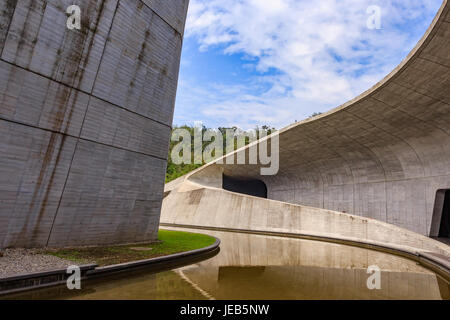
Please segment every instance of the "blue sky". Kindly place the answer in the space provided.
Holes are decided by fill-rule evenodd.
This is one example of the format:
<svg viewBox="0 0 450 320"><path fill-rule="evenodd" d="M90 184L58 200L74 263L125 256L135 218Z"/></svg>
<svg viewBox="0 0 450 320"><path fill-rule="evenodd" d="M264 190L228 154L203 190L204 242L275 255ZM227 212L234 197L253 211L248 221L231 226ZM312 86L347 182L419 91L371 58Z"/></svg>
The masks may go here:
<svg viewBox="0 0 450 320"><path fill-rule="evenodd" d="M235 126L246 129L265 124L280 128L307 117L314 112L324 112L345 102L371 87L396 67L422 37L441 5L441 0L250 0L191 0L189 9L184 41L174 120L174 125L191 124L199 120L208 127ZM381 9L381 29L368 29L367 21L371 14L366 9L374 5Z"/></svg>

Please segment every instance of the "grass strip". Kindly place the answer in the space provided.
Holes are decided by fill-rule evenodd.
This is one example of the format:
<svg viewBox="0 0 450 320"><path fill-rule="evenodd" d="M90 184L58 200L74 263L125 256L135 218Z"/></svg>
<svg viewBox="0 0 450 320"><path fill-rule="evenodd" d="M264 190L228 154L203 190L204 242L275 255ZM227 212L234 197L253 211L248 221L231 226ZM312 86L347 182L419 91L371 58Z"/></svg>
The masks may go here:
<svg viewBox="0 0 450 320"><path fill-rule="evenodd" d="M195 233L176 231L172 231L160 229L158 235L158 242L143 244L121 245L94 247L66 248L64 249L46 249L43 253L82 264L91 263L96 263L100 266L104 266L153 258L207 247L215 242L215 238L207 235Z"/></svg>

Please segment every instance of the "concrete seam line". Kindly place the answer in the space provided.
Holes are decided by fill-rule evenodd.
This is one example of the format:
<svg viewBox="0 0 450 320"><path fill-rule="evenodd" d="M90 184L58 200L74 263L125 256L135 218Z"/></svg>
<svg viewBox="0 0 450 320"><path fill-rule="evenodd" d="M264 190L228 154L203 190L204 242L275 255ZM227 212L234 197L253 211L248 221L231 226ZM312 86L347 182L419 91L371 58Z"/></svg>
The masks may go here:
<svg viewBox="0 0 450 320"><path fill-rule="evenodd" d="M101 101L112 105L113 106L122 110L141 117L154 122L165 126L171 129L174 129L171 127L173 126L145 115L126 108L126 107L119 105L104 98L99 97L94 94L87 91L83 89L75 87L61 81L56 80L32 70L26 68L7 61L0 57L0 61L4 63L8 64L12 66L31 73L65 87L72 90L76 90L84 94L89 95ZM1 119L6 120L14 123L23 124L22 122L15 120L10 120L3 118ZM52 130L39 127L44 130L49 131L54 131ZM28 126L35 127L35 126L29 124L25 124Z"/></svg>
<svg viewBox="0 0 450 320"><path fill-rule="evenodd" d="M157 10L151 7L144 1L140 0L140 1L143 5L149 9L164 22L177 33L180 35L182 40L184 39L183 35L179 30L178 32L177 28L170 23L157 12L155 11Z"/></svg>
<svg viewBox="0 0 450 320"><path fill-rule="evenodd" d="M188 283L197 291L203 296L207 298L209 300L217 300L211 294L204 290L197 284L194 282L188 277L186 275L183 271L182 269L174 271L180 276L180 277Z"/></svg>
<svg viewBox="0 0 450 320"><path fill-rule="evenodd" d="M47 248L50 242L56 220L57 219L61 204L64 197L67 183L72 172L72 168L75 158L78 153L78 147L80 142L84 127L86 118L88 114L91 103L92 97L98 78L99 71L101 66L101 62L100 62L97 68L92 86L89 94L87 103L86 108L84 112L83 117L79 131L78 137L75 144L69 165L62 188L58 201L57 207L53 216L52 223L48 235L46 244ZM111 33L119 4L119 2L117 2L115 7L113 16L108 31L102 51L100 56L100 60L102 62L108 43L108 39ZM90 41L95 41L95 34ZM101 13L98 22L99 24L101 17ZM81 80L80 82L80 88L81 86Z"/></svg>

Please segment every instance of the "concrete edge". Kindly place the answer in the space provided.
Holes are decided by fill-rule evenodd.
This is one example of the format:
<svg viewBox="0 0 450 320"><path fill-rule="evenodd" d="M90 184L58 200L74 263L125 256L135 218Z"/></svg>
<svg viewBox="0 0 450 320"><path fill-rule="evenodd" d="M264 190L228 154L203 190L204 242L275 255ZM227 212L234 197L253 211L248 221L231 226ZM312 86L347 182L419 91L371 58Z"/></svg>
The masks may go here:
<svg viewBox="0 0 450 320"><path fill-rule="evenodd" d="M164 264L168 264L174 262L176 262L184 258L188 258L200 255L211 252L217 249L220 245L220 239L212 236L211 237L215 238L215 242L212 245L202 248L173 254L159 257L136 261L95 268L87 273L87 277L94 276L100 276L109 275L124 271L129 271L129 270L158 264L160 266Z"/></svg>
<svg viewBox="0 0 450 320"><path fill-rule="evenodd" d="M172 264L181 262L186 259L199 257L219 251L220 239L214 237L215 241L212 245L202 248L173 254L154 258L136 261L101 267L96 264L89 264L80 266L82 281L92 278L103 277L123 272L134 271L140 268L145 268L156 267L161 268L168 267ZM56 270L25 274L4 278L0 278L0 298L7 295L65 284L69 275L66 269L60 269Z"/></svg>
<svg viewBox="0 0 450 320"><path fill-rule="evenodd" d="M12 281L30 279L38 278L46 276L53 275L61 273L66 273L66 269L53 269L55 270L50 270L38 272L23 274L21 274L9 277L0 278L0 284ZM99 265L96 264L85 264L87 265L83 265L79 266L79 267L82 272L84 271L88 271L94 269Z"/></svg>
<svg viewBox="0 0 450 320"><path fill-rule="evenodd" d="M280 237L293 238L326 242L353 246L392 254L413 260L428 269L434 272L450 284L450 260L435 254L431 252L421 251L419 249L405 246L396 246L391 244L372 241L366 241L343 237L333 237L302 233L292 233L260 230L240 229L190 225L164 223L160 223L161 226L206 230L227 232L242 233Z"/></svg>
<svg viewBox="0 0 450 320"><path fill-rule="evenodd" d="M450 285L450 259L446 259L440 256L430 252L418 252L418 257L419 263L431 269L437 273L441 274L442 272L442 278L443 276ZM439 269L436 272L435 269Z"/></svg>
<svg viewBox="0 0 450 320"><path fill-rule="evenodd" d="M59 269L18 275L4 278L0 278L0 296L6 295L23 291L48 287L59 284L65 283L70 275L67 272L67 267L62 269ZM84 279L89 271L94 269L99 265L95 264L88 264L79 266L81 273L81 278Z"/></svg>

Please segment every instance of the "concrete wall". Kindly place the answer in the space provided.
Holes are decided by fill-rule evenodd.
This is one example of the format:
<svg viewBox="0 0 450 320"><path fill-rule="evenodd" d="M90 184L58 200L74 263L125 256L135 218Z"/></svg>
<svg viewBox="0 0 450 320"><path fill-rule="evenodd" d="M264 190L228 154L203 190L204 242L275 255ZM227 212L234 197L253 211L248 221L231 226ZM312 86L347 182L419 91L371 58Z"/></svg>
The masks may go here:
<svg viewBox="0 0 450 320"><path fill-rule="evenodd" d="M334 239L392 248L398 250L415 254L423 251L436 253L450 257L450 247L447 245L416 233L381 221L329 210L293 204L235 193L217 188L201 185L188 180L181 183L167 194L163 202L161 220L163 224L174 225L230 229L235 230L248 230L258 232L268 232L298 234L308 237Z"/></svg>
<svg viewBox="0 0 450 320"><path fill-rule="evenodd" d="M0 3L0 150L0 247L22 246L29 247L83 245L144 241L156 239L158 226L176 89L184 25L189 0L170 0L162 1L140 0L8 0ZM82 30L66 29L66 8L73 4L79 5L82 13Z"/></svg>
<svg viewBox="0 0 450 320"><path fill-rule="evenodd" d="M450 6L446 0L423 38L399 67L371 89L346 104L318 117L294 124L280 131L280 170L276 176L260 176L259 166L231 165L218 165L227 176L264 180L268 189L268 198L285 202L349 213L386 222L425 235L438 235L431 233L436 194L439 189L450 188Z"/></svg>

